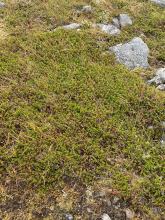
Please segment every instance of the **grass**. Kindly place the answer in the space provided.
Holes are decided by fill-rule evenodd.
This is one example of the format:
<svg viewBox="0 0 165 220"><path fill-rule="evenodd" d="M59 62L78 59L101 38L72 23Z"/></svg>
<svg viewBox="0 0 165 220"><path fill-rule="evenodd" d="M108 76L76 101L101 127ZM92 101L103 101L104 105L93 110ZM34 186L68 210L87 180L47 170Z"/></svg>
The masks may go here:
<svg viewBox="0 0 165 220"><path fill-rule="evenodd" d="M163 174L164 159L163 154L164 148L160 145L161 131L160 124L164 119L164 93L158 91L153 87L149 87L141 76L142 71L147 78L151 73L154 67L163 66L165 57L163 48L165 39L163 27L164 21L164 11L158 7L146 1L137 1L121 0L104 2L99 5L90 1L60 1L56 0L36 1L13 1L7 1L7 7L1 12L6 31L9 35L0 44L0 140L1 207L0 205L2 219L53 219L53 217L46 215L35 215L36 210L40 210L50 203L49 198L51 193L56 200L54 219L59 219L64 211L72 211L76 205L74 201L78 201L87 186L108 186L119 192L119 196L126 201L131 201L131 208L142 214L143 218L156 219L152 209L155 207L160 209L157 218L161 219L163 213L164 191ZM150 49L150 61L151 67L148 71L140 70L128 71L125 67L116 63L113 55L107 53L107 48L117 43L126 41L142 34ZM134 26L124 29L120 37L109 37L87 27L91 22L106 21L111 21L112 17L123 11L131 14L134 18ZM54 27L73 21L81 21L87 25L80 31L67 31L61 30L50 32ZM86 16L82 15L78 16L75 11L76 6L90 4L95 8L93 14ZM61 190L67 191L69 203L64 200ZM80 219L90 219L83 213ZM100 38L105 40L100 42ZM148 128L152 125L153 129Z"/></svg>

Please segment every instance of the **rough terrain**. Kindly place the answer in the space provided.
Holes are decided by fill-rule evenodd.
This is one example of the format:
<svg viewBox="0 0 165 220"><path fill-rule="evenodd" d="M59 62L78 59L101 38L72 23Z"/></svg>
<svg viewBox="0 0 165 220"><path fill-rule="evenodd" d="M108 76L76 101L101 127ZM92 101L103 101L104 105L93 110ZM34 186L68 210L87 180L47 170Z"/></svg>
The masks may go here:
<svg viewBox="0 0 165 220"><path fill-rule="evenodd" d="M100 220L149 220L163 220L165 215L164 202L165 179L164 174L165 128L165 17L164 0L27 0L5 0L0 2L0 219L5 220Z"/></svg>

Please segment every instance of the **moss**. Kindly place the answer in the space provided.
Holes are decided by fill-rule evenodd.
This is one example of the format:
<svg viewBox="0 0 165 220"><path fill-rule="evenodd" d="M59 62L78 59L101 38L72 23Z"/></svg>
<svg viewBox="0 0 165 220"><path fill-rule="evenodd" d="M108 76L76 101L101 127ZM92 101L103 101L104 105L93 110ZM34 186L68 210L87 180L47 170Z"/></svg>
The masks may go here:
<svg viewBox="0 0 165 220"><path fill-rule="evenodd" d="M47 24L51 25L52 14L56 1L47 1L41 4L33 3L26 6L16 2L13 8L9 6L6 10L6 24L10 32L18 35L12 35L1 44L1 58L0 65L1 75L0 112L1 120L0 133L1 155L1 174L2 184L5 184L6 177L12 180L15 189L17 190L17 180L25 181L27 190L45 191L52 190L54 186L59 189L69 182L74 182L80 185L86 185L93 184L97 178L110 177L113 187L119 190L124 195L126 199L130 198L143 211L150 210L151 203L159 206L163 204L162 166L163 167L162 149L159 143L161 132L158 128L160 123L164 118L164 95L147 86L139 74L142 70L129 71L123 66L115 63L114 57L110 54L103 52L107 47L116 43L125 41L140 33L144 33L151 50L151 61L163 62L163 52L161 48L163 44L163 32L161 26L163 19L162 11L148 3L147 10L141 9L142 14L136 16L135 25L127 29L117 38L100 35L108 40L102 44L98 43L98 34L85 29L79 32L59 30L52 32L45 32ZM76 2L66 2L60 1L55 16L60 24L60 19L66 21L71 9L75 7ZM129 11L130 2L118 1L116 10L116 14L124 9ZM41 14L41 27L33 17ZM141 181L131 182L133 174L138 176ZM141 196L148 201L145 205L139 202ZM156 128L151 132L148 125L152 125ZM95 13L91 19L98 20ZM63 15L66 9L67 14Z"/></svg>

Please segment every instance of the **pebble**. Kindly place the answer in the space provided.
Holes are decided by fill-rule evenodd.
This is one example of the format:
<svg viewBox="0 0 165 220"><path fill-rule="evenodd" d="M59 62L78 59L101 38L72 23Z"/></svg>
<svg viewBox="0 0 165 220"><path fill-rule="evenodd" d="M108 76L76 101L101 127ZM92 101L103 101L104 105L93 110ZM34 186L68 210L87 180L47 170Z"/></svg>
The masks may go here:
<svg viewBox="0 0 165 220"><path fill-rule="evenodd" d="M65 217L66 220L73 220L73 216L70 214L66 214Z"/></svg>
<svg viewBox="0 0 165 220"><path fill-rule="evenodd" d="M83 13L89 14L92 13L92 7L89 5L85 5L87 6L83 6L83 8L81 10L82 14Z"/></svg>
<svg viewBox="0 0 165 220"><path fill-rule="evenodd" d="M120 23L118 18L116 17L112 19L112 24L116 26L118 28L120 28Z"/></svg>
<svg viewBox="0 0 165 220"><path fill-rule="evenodd" d="M148 80L148 84L156 83L154 84L158 85L163 84L165 83L165 68L160 68L156 71L155 76L155 77L150 80Z"/></svg>
<svg viewBox="0 0 165 220"><path fill-rule="evenodd" d="M126 217L128 220L132 220L133 219L135 214L134 213L134 212L129 209L127 209L125 210L126 216Z"/></svg>
<svg viewBox="0 0 165 220"><path fill-rule="evenodd" d="M161 84L156 88L162 91L165 91L165 84Z"/></svg>
<svg viewBox="0 0 165 220"><path fill-rule="evenodd" d="M133 23L130 17L128 16L130 15L124 14L120 14L119 17L119 22L121 27L124 27L128 25L132 25Z"/></svg>
<svg viewBox="0 0 165 220"><path fill-rule="evenodd" d="M5 3L1 2L0 3L0 8L4 8L5 7Z"/></svg>
<svg viewBox="0 0 165 220"><path fill-rule="evenodd" d="M130 17L128 16L130 15L125 14L121 14L117 17L113 18L112 22L113 24L114 25L118 28L122 28L129 25L132 25L133 23Z"/></svg>
<svg viewBox="0 0 165 220"><path fill-rule="evenodd" d="M120 32L120 29L119 29L115 26L111 24L96 24L96 27L100 28L100 30L107 34L112 35L116 35L120 34L121 30Z"/></svg>
<svg viewBox="0 0 165 220"><path fill-rule="evenodd" d="M162 121L161 124L162 130L164 130L165 132L165 121Z"/></svg>
<svg viewBox="0 0 165 220"><path fill-rule="evenodd" d="M101 218L103 220L111 220L110 216L108 214L104 213Z"/></svg>
<svg viewBox="0 0 165 220"><path fill-rule="evenodd" d="M164 133L161 140L161 143L164 147L165 143L165 135Z"/></svg>
<svg viewBox="0 0 165 220"><path fill-rule="evenodd" d="M71 30L78 29L83 25L76 23L72 23L67 25L62 26L63 29Z"/></svg>
<svg viewBox="0 0 165 220"><path fill-rule="evenodd" d="M119 198L115 196L113 200L114 205L115 204L119 202L117 201L121 200Z"/></svg>

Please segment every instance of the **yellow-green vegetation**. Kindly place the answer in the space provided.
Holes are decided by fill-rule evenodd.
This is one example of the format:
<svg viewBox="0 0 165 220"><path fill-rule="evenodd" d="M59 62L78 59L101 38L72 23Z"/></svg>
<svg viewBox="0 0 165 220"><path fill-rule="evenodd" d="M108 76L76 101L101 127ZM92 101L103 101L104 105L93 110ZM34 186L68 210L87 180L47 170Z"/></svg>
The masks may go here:
<svg viewBox="0 0 165 220"><path fill-rule="evenodd" d="M116 190L122 199L129 202L131 208L145 219L162 219L163 214L164 192L163 170L164 160L164 149L160 144L162 133L159 123L164 120L164 110L165 98L164 94L147 85L141 75L148 77L154 68L162 66L165 61L165 36L164 23L165 13L163 9L143 0L110 0L97 2L88 0L84 1L68 0L37 0L33 1L13 0L6 0L6 8L1 10L3 29L8 35L0 43L0 182L0 218L5 219L62 219L63 212L73 210L87 186L96 186L99 180L99 186L107 181L111 189ZM141 36L150 48L150 60L151 68L145 71L140 69L132 71L127 70L124 66L117 64L113 55L107 52L108 47L131 39L136 36ZM108 36L90 28L90 23L111 21L113 16L124 12L128 13L133 18L134 24L122 30L121 36L115 37ZM38 216L34 214L45 204L47 205L51 195L56 200L55 207L51 215L42 214ZM55 27L72 22L82 22L86 25L79 31L61 30L52 31ZM89 3L93 9L93 13L89 15L80 15L76 13L76 8ZM63 189L69 194L69 205L61 205ZM79 217L75 215L75 219L92 219L83 212ZM153 211L154 207L159 210L156 215Z"/></svg>

